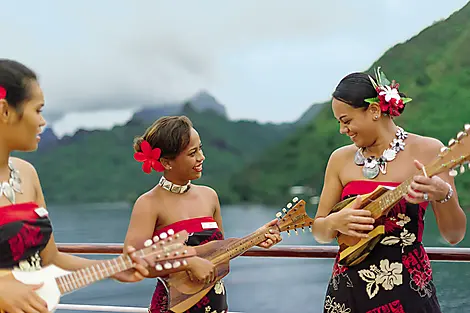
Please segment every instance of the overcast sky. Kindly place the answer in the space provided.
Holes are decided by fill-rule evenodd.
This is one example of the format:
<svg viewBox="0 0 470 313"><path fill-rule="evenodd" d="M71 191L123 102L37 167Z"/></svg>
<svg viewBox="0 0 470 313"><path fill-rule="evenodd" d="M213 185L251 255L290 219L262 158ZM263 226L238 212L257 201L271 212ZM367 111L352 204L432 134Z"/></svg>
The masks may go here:
<svg viewBox="0 0 470 313"><path fill-rule="evenodd" d="M410 38L435 21L445 18L466 4L466 0L433 1L425 0L383 0L379 2L372 0L349 1L343 0L255 0L218 1L109 0L53 1L0 0L0 12L2 35L1 56L16 59L30 66L38 72L47 100L45 112L49 118L66 113L64 117L51 124L59 135L72 132L79 127L89 128L107 127L124 122L144 103L156 103L184 100L202 89L207 90L226 106L230 118L238 119L244 118L278 122L295 120L313 103L328 99L334 87L345 74L366 69L391 46Z"/></svg>

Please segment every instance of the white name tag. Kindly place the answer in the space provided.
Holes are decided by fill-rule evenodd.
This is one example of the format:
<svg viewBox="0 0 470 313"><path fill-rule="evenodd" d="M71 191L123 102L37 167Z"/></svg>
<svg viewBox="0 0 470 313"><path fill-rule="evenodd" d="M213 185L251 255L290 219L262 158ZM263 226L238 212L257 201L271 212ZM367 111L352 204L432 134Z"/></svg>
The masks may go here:
<svg viewBox="0 0 470 313"><path fill-rule="evenodd" d="M216 222L202 222L201 225L203 229L211 229L218 228L218 226Z"/></svg>
<svg viewBox="0 0 470 313"><path fill-rule="evenodd" d="M39 217L43 217L48 216L48 211L44 208L43 207L35 209L35 211L38 215Z"/></svg>

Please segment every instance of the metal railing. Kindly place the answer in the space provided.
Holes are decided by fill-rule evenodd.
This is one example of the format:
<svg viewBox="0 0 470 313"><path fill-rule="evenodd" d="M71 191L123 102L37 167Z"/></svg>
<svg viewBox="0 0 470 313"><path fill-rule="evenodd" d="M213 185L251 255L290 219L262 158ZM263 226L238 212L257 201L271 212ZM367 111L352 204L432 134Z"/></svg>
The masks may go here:
<svg viewBox="0 0 470 313"><path fill-rule="evenodd" d="M279 245L268 249L264 249L256 247L252 248L241 255L247 257L275 257L298 258L335 258L338 251L338 246L295 246ZM121 254L123 250L123 244L94 244L69 243L65 244L57 244L59 251L75 254ZM431 261L467 262L470 262L470 248L461 248L429 247L425 249ZM133 313L144 313L148 312L148 308L140 307L108 306L99 305L59 304L57 308L64 310L95 311Z"/></svg>

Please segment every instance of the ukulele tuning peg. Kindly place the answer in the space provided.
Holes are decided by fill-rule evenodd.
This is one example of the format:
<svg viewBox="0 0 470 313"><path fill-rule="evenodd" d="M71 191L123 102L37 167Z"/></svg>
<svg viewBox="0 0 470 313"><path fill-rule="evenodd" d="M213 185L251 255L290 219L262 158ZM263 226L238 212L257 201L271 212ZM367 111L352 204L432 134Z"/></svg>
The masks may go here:
<svg viewBox="0 0 470 313"><path fill-rule="evenodd" d="M460 168L460 174L464 174L465 173L465 169L464 165L461 165Z"/></svg>
<svg viewBox="0 0 470 313"><path fill-rule="evenodd" d="M154 242L150 239L149 239L144 242L144 246L147 247L151 246Z"/></svg>
<svg viewBox="0 0 470 313"><path fill-rule="evenodd" d="M293 203L297 203L299 201L298 197L294 197L292 200Z"/></svg>
<svg viewBox="0 0 470 313"><path fill-rule="evenodd" d="M309 232L312 232L312 226L310 224L309 228Z"/></svg>
<svg viewBox="0 0 470 313"><path fill-rule="evenodd" d="M305 233L305 228L304 227L301 228L303 233L304 231Z"/></svg>
<svg viewBox="0 0 470 313"><path fill-rule="evenodd" d="M287 232L288 236L291 236L290 231L288 229Z"/></svg>
<svg viewBox="0 0 470 313"><path fill-rule="evenodd" d="M441 153L443 153L449 150L449 148L445 146L443 146L440 150Z"/></svg>
<svg viewBox="0 0 470 313"><path fill-rule="evenodd" d="M294 229L295 234L298 235L298 233L297 229Z"/></svg>
<svg viewBox="0 0 470 313"><path fill-rule="evenodd" d="M282 215L282 213L281 212L277 212L276 214L276 218L281 219Z"/></svg>
<svg viewBox="0 0 470 313"><path fill-rule="evenodd" d="M168 262L166 262L163 267L168 270L172 268L172 264Z"/></svg>
<svg viewBox="0 0 470 313"><path fill-rule="evenodd" d="M289 203L285 206L289 209L292 207L292 203Z"/></svg>
<svg viewBox="0 0 470 313"><path fill-rule="evenodd" d="M170 254L169 252L166 252L164 256L167 258L171 255Z"/></svg>
<svg viewBox="0 0 470 313"><path fill-rule="evenodd" d="M175 257L179 255L179 252L177 251L175 251L174 254Z"/></svg>
<svg viewBox="0 0 470 313"><path fill-rule="evenodd" d="M453 177L457 176L458 174L457 170L453 169L449 171L449 175Z"/></svg>
<svg viewBox="0 0 470 313"><path fill-rule="evenodd" d="M181 264L179 261L175 261L173 264L173 268L178 268Z"/></svg>
<svg viewBox="0 0 470 313"><path fill-rule="evenodd" d="M167 232L169 236L170 235L171 236L175 234L174 230L173 229L169 229Z"/></svg>
<svg viewBox="0 0 470 313"><path fill-rule="evenodd" d="M456 140L460 140L468 134L462 131L458 133L456 138L458 139Z"/></svg>
<svg viewBox="0 0 470 313"><path fill-rule="evenodd" d="M283 208L282 211L284 214L287 213L287 209L285 208Z"/></svg>
<svg viewBox="0 0 470 313"><path fill-rule="evenodd" d="M163 270L163 266L160 264L156 264L155 269L158 271L162 271Z"/></svg>
<svg viewBox="0 0 470 313"><path fill-rule="evenodd" d="M449 140L448 145L450 147L456 143L458 142L456 140L452 138L452 139Z"/></svg>
<svg viewBox="0 0 470 313"><path fill-rule="evenodd" d="M187 266L188 264L186 260L183 260L182 263L183 266Z"/></svg>
<svg viewBox="0 0 470 313"><path fill-rule="evenodd" d="M470 131L470 124L465 124L464 128L466 132L467 131Z"/></svg>
<svg viewBox="0 0 470 313"><path fill-rule="evenodd" d="M185 255L189 252L186 250L185 250L181 253L184 255Z"/></svg>
<svg viewBox="0 0 470 313"><path fill-rule="evenodd" d="M154 236L153 238L153 242L156 243L161 239L157 236Z"/></svg>
<svg viewBox="0 0 470 313"><path fill-rule="evenodd" d="M166 232L162 232L159 237L161 238L159 239L166 239L168 236Z"/></svg>

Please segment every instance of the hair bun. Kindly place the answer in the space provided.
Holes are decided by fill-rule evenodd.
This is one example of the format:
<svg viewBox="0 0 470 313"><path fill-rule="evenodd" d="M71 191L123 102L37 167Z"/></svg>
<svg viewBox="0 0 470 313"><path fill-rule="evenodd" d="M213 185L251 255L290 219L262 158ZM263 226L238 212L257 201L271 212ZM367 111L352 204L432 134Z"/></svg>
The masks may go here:
<svg viewBox="0 0 470 313"><path fill-rule="evenodd" d="M133 147L135 152L142 152L141 148L141 144L144 140L144 138L140 136L134 139L134 142Z"/></svg>

